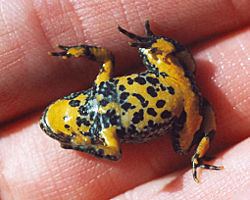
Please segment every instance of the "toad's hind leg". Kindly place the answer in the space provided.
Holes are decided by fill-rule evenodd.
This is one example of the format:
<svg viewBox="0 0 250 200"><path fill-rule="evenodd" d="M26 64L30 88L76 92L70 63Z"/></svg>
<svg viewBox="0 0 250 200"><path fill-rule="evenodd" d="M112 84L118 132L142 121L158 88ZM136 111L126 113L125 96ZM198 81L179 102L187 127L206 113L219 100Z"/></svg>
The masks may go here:
<svg viewBox="0 0 250 200"><path fill-rule="evenodd" d="M121 150L120 146L119 141L116 134L116 127L108 127L110 128L105 128L100 132L99 137L100 137L98 141L96 144L88 143L89 144L83 143L85 144L77 143L71 143L70 145L66 143L61 143L61 147L67 149L73 149L87 153L95 156L96 157L102 158L115 161L119 160L121 157Z"/></svg>
<svg viewBox="0 0 250 200"><path fill-rule="evenodd" d="M56 56L58 56L64 59L66 59L70 57L79 57L86 56L88 59L96 61L100 64L100 70L98 75L96 78L95 83L98 84L103 81L106 81L110 79L112 75L113 68L114 62L114 58L111 52L110 52L105 48L93 46L85 45L71 46L67 46L59 45L58 47L64 51L58 52L49 52L49 55Z"/></svg>
<svg viewBox="0 0 250 200"><path fill-rule="evenodd" d="M200 182L199 181L197 177L197 168L201 168L213 170L219 170L223 169L223 166L217 166L205 164L203 162L206 158L206 153L209 148L209 146L213 137L214 136L216 127L215 122L215 118L214 113L210 105L206 102L203 104L205 104L203 108L203 118L204 116L201 126L201 128L198 133L192 144L197 145L196 150L191 160L192 165L193 177L196 182Z"/></svg>

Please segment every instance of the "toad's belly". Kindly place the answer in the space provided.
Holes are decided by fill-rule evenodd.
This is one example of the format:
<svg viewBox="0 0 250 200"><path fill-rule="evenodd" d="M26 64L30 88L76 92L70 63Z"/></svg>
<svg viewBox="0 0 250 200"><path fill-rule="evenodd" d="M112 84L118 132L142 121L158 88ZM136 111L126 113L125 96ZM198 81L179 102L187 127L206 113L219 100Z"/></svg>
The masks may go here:
<svg viewBox="0 0 250 200"><path fill-rule="evenodd" d="M144 129L139 131L132 125L126 130L122 127L117 129L117 136L118 136L121 143L141 143L146 142L166 134L170 132L173 126L174 118L170 118L168 122L166 122L163 124L159 124L152 122L149 123Z"/></svg>
<svg viewBox="0 0 250 200"><path fill-rule="evenodd" d="M164 82L160 81L156 76L156 75L149 72L144 72L139 74L134 74L127 76L116 78L119 80L117 84L118 103L120 107L120 118L121 126L118 130L118 137L127 142L143 142L157 136L164 134L165 130L169 130L171 127L175 118L178 118L183 110L183 98L176 85L171 84L166 81Z"/></svg>

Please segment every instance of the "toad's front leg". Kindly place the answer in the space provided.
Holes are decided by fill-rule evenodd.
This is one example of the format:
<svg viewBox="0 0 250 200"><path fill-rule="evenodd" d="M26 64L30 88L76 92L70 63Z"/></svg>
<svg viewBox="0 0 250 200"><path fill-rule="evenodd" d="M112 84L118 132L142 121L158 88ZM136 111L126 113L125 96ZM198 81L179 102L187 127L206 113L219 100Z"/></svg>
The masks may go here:
<svg viewBox="0 0 250 200"><path fill-rule="evenodd" d="M109 80L111 78L113 69L114 62L114 58L111 52L109 51L105 48L87 45L69 46L58 45L59 48L63 50L64 51L58 52L49 52L49 55L56 56L58 56L64 59L66 59L70 57L80 57L84 56L91 60L98 62L100 66L100 70L98 75L96 78L95 83L98 85L100 82Z"/></svg>

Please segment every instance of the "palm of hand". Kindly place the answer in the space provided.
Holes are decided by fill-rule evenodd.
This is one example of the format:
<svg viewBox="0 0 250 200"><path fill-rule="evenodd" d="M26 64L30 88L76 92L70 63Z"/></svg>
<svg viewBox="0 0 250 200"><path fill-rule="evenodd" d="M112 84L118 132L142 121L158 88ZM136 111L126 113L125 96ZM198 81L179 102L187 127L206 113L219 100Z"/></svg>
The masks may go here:
<svg viewBox="0 0 250 200"><path fill-rule="evenodd" d="M32 110L41 108L51 100L75 90L86 88L98 70L96 66L85 60L63 62L49 58L46 53L51 47L60 42L73 44L85 41L105 46L113 51L116 55L119 74L124 74L128 66L135 66L137 61L133 51L126 45L127 40L114 31L118 21L121 25L124 21L123 16L111 17L104 25L101 19L107 16L110 10L114 9L107 3L102 6L96 4L90 5L83 2L70 5L65 3L63 8L55 3L50 4L34 3L35 13L28 5L16 3L2 3L5 15L3 22L6 28L0 38L3 45L1 53L0 98L0 121L12 120L15 116L20 118L1 128L0 151L0 184L2 199L107 199L120 194L119 199L149 199L161 197L175 199L182 197L197 199L204 197L208 199L227 199L234 196L244 195L250 183L249 171L250 167L249 148L249 114L249 64L249 29L244 27L249 21L248 5L234 4L234 9L225 2L218 6L228 11L226 15L215 10L212 2L202 2L194 4L184 3L177 7L164 3L157 6L150 6L151 0L148 12L142 11L137 11L132 4L124 5L123 8L131 13L126 20L135 32L139 20L128 19L135 15L155 16L150 18L159 29L159 33L170 36L186 43L196 42L193 49L197 65L197 73L198 83L203 93L213 104L217 114L218 132L211 148L220 153L213 164L225 166L225 170L218 172L207 172L203 170L201 176L201 182L198 186L192 179L188 159L177 155L173 152L168 136L147 144L123 146L124 156L121 162L117 163L102 161L77 152L61 150L56 142L47 138L40 130L37 124L40 115L24 115ZM213 35L217 35L214 39L198 42ZM16 12L13 6L21 8L24 12ZM161 18L167 11L171 11L166 18ZM125 55L134 59L124 61ZM124 194L124 192L135 187L137 188ZM141 2L139 6L145 6L145 2ZM64 16L58 25L58 19ZM120 4L116 9L122 8ZM218 36L221 32L225 34ZM87 14L91 14L87 19ZM94 10L95 5L98 9Z"/></svg>

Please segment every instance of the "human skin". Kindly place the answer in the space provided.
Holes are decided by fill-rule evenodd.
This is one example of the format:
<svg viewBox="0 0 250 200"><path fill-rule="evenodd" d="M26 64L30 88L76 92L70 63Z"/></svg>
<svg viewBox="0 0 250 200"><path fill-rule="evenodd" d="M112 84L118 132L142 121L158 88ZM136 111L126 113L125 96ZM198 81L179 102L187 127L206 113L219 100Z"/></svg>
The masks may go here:
<svg viewBox="0 0 250 200"><path fill-rule="evenodd" d="M250 142L249 138L250 130L250 47L250 5L248 0L234 1L198 1L164 1L103 1L99 3L91 1L12 1L0 1L0 4L0 106L0 199L4 200L81 199L169 199L245 199L250 196ZM118 24L128 30L138 34L143 34L143 24L146 19L150 20L152 29L155 33L169 36L191 47L197 64L197 81L203 93L209 100L215 109L218 129L209 154L216 158L209 163L225 166L225 170L217 171L200 170L200 184L194 183L190 166L190 156L180 156L173 151L169 137L165 136L146 144L130 144L122 145L123 157L121 161L115 162L97 159L84 153L60 148L58 142L46 136L37 124L43 108L52 101L71 92L88 88L98 72L98 65L83 58L64 60L48 56L47 51L52 51L57 44L72 45L83 43L104 46L111 50L116 58L115 74L131 73L142 69L136 50L127 45L128 39L117 31Z"/></svg>

